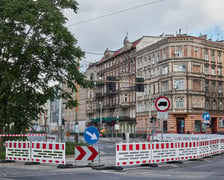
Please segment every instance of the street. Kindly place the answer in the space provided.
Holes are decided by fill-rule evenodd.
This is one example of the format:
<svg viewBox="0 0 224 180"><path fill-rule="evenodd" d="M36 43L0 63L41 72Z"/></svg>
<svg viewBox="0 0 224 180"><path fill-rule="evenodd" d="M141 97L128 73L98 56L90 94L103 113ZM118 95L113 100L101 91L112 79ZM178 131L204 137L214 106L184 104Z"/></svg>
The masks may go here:
<svg viewBox="0 0 224 180"><path fill-rule="evenodd" d="M59 169L54 166L45 164L37 165L25 165L21 162L12 163L8 164L0 164L0 180L59 180L65 179L68 180L80 179L85 180L97 180L101 179L114 180L137 180L135 179L148 180L152 179L155 180L175 180L179 179L188 180L193 180L197 179L204 180L211 180L209 179L219 180L224 179L224 173L223 169L224 165L224 155L218 155L213 157L195 161L184 161L184 163L163 163L156 167L142 167L138 166L134 167L126 168L120 171L110 170L96 170L89 167L81 168L77 168Z"/></svg>

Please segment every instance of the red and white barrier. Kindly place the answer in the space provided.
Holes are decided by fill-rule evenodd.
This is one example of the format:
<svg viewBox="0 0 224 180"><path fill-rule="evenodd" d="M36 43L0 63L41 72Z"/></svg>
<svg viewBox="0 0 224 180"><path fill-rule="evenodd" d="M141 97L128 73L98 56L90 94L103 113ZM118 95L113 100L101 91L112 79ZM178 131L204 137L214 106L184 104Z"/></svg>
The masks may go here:
<svg viewBox="0 0 224 180"><path fill-rule="evenodd" d="M182 160L197 159L199 157L198 150L198 142L192 141L193 142L187 141L183 142L179 142L177 143L178 145L178 160Z"/></svg>
<svg viewBox="0 0 224 180"><path fill-rule="evenodd" d="M25 161L29 161L30 159L30 142L28 141L6 141L5 145L6 147L6 152L5 159L8 160Z"/></svg>
<svg viewBox="0 0 224 180"><path fill-rule="evenodd" d="M151 163L151 153L150 148L151 150L151 145L148 143L129 143L125 144L121 143L116 145L116 164L117 166L134 165L142 164Z"/></svg>
<svg viewBox="0 0 224 180"><path fill-rule="evenodd" d="M0 137L22 137L35 136L47 136L47 134L0 134Z"/></svg>
<svg viewBox="0 0 224 180"><path fill-rule="evenodd" d="M65 143L60 143L36 142L32 142L31 155L31 162L49 163L60 164L65 164Z"/></svg>
<svg viewBox="0 0 224 180"><path fill-rule="evenodd" d="M224 152L224 139L213 139L197 141L191 141L169 142L157 142L135 143L122 143L116 144L116 166L138 165L150 163L157 163L183 160L196 159L205 157L210 156Z"/></svg>
<svg viewBox="0 0 224 180"><path fill-rule="evenodd" d="M176 161L178 156L177 155L178 153L177 144L173 142L156 142L151 144L152 158L152 163L167 162L172 161Z"/></svg>
<svg viewBox="0 0 224 180"><path fill-rule="evenodd" d="M6 141L6 160L12 160L30 162L50 163L57 164L65 164L65 143L36 142L22 141Z"/></svg>

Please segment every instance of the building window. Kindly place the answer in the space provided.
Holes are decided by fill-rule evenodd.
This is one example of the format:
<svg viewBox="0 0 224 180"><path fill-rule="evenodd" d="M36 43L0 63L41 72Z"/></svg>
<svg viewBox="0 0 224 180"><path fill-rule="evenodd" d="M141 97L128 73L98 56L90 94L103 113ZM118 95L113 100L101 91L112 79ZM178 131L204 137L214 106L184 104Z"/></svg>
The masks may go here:
<svg viewBox="0 0 224 180"><path fill-rule="evenodd" d="M155 55L153 54L152 60L152 64L155 64Z"/></svg>
<svg viewBox="0 0 224 180"><path fill-rule="evenodd" d="M215 67L212 67L212 75L216 75L215 71Z"/></svg>
<svg viewBox="0 0 224 180"><path fill-rule="evenodd" d="M206 100L206 109L209 109L209 100Z"/></svg>
<svg viewBox="0 0 224 180"><path fill-rule="evenodd" d="M208 92L209 90L209 82L207 80L205 83L205 91Z"/></svg>
<svg viewBox="0 0 224 180"><path fill-rule="evenodd" d="M222 110L223 108L223 104L221 100L219 102L219 110Z"/></svg>
<svg viewBox="0 0 224 180"><path fill-rule="evenodd" d="M208 50L206 48L205 53L205 60L209 61L208 60Z"/></svg>
<svg viewBox="0 0 224 180"><path fill-rule="evenodd" d="M212 82L212 92L216 92L216 82Z"/></svg>
<svg viewBox="0 0 224 180"><path fill-rule="evenodd" d="M195 133L200 133L201 131L201 121L199 120L195 120Z"/></svg>
<svg viewBox="0 0 224 180"><path fill-rule="evenodd" d="M218 93L222 93L223 89L222 91L222 82L219 82Z"/></svg>
<svg viewBox="0 0 224 180"><path fill-rule="evenodd" d="M184 108L184 102L183 98L176 98L176 108Z"/></svg>
<svg viewBox="0 0 224 180"><path fill-rule="evenodd" d="M163 68L162 66L162 74L165 75L163 74L168 74L168 66L164 66Z"/></svg>
<svg viewBox="0 0 224 180"><path fill-rule="evenodd" d="M224 119L220 118L219 119L219 127L223 128L224 126Z"/></svg>
<svg viewBox="0 0 224 180"><path fill-rule="evenodd" d="M213 110L217 109L216 108L216 101L214 99L212 106Z"/></svg>
<svg viewBox="0 0 224 180"><path fill-rule="evenodd" d="M183 54L181 46L180 48L179 46L175 52L175 56L178 57L183 57Z"/></svg>
<svg viewBox="0 0 224 180"><path fill-rule="evenodd" d="M211 57L211 61L213 61L214 63L215 59L215 51L212 51Z"/></svg>
<svg viewBox="0 0 224 180"><path fill-rule="evenodd" d="M220 76L222 75L221 67L218 67L217 70L217 75Z"/></svg>
<svg viewBox="0 0 224 180"><path fill-rule="evenodd" d="M168 81L165 81L161 82L161 90L162 92L166 92L169 91L169 86Z"/></svg>
<svg viewBox="0 0 224 180"><path fill-rule="evenodd" d="M206 74L208 74L208 67L209 66L205 65L204 72Z"/></svg>
<svg viewBox="0 0 224 180"><path fill-rule="evenodd" d="M221 63L221 52L219 52L218 55L218 63Z"/></svg>
<svg viewBox="0 0 224 180"><path fill-rule="evenodd" d="M164 49L163 52L163 58L165 61L166 57L166 49Z"/></svg>
<svg viewBox="0 0 224 180"><path fill-rule="evenodd" d="M184 80L175 80L175 85L178 91L179 90L184 90Z"/></svg>
<svg viewBox="0 0 224 180"><path fill-rule="evenodd" d="M128 96L129 95L125 94L124 99L125 102L128 102Z"/></svg>

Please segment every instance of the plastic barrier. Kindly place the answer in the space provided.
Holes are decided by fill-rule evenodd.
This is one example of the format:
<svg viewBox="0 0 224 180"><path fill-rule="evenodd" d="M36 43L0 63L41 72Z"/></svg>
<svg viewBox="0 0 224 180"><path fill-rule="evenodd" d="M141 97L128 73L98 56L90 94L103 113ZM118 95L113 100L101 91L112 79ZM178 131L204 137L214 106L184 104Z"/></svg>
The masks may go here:
<svg viewBox="0 0 224 180"><path fill-rule="evenodd" d="M36 136L47 136L47 134L0 134L0 137L23 137Z"/></svg>
<svg viewBox="0 0 224 180"><path fill-rule="evenodd" d="M32 142L32 144L28 141L6 141L6 160L12 160L30 162L50 163L59 164L65 164L65 143L60 143L40 142Z"/></svg>
<svg viewBox="0 0 224 180"><path fill-rule="evenodd" d="M198 150L198 142L192 141L193 142L187 141L183 142L179 142L177 143L178 145L178 160L184 160L193 159L197 159L199 157Z"/></svg>
<svg viewBox="0 0 224 180"><path fill-rule="evenodd" d="M61 164L65 164L65 145L64 143L40 142L32 142L31 155L31 160L32 162L49 163Z"/></svg>
<svg viewBox="0 0 224 180"><path fill-rule="evenodd" d="M172 161L176 161L177 159L177 152L178 154L177 144L173 142L154 142L156 143L151 143L151 149L152 157L151 162L154 163L165 162Z"/></svg>
<svg viewBox="0 0 224 180"><path fill-rule="evenodd" d="M26 141L6 141L5 145L6 147L6 152L5 159L8 160L25 161L29 161L30 159L30 142Z"/></svg>
<svg viewBox="0 0 224 180"><path fill-rule="evenodd" d="M116 144L116 166L138 165L152 163L156 163L185 160L202 158L205 157L210 156L224 152L224 139L208 139L210 140L195 141L191 141L169 142L157 142L135 143L122 143Z"/></svg>
<svg viewBox="0 0 224 180"><path fill-rule="evenodd" d="M150 148L151 150L151 144L147 143L121 143L116 145L116 164L117 166L134 165L142 164L151 163L151 153Z"/></svg>

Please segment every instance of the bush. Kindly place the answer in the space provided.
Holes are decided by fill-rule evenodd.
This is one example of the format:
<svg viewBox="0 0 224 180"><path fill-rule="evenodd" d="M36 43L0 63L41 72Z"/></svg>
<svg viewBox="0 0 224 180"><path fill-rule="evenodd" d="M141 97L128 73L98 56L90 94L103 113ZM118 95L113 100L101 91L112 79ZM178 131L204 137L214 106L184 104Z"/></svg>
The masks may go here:
<svg viewBox="0 0 224 180"><path fill-rule="evenodd" d="M74 154L75 148L75 146L86 146L87 144L83 142L78 143L72 142L66 142L66 155L74 155L75 153Z"/></svg>

